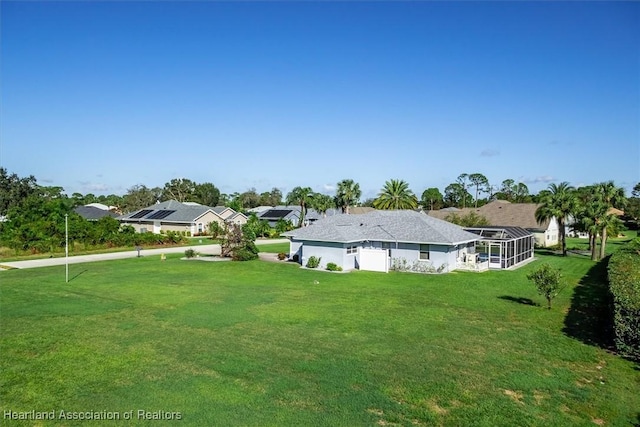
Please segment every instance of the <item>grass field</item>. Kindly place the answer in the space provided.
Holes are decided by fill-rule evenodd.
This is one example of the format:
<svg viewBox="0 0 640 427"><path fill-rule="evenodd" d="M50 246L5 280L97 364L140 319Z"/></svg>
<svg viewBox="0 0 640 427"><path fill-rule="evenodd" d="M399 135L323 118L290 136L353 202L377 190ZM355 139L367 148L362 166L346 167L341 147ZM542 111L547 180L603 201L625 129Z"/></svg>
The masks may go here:
<svg viewBox="0 0 640 427"><path fill-rule="evenodd" d="M0 399L2 411L78 411L109 411L122 417L132 409L134 425L347 426L370 425L462 425L501 426L633 425L640 422L640 369L608 351L606 311L599 304L606 301L602 265L594 265L587 257L542 255L541 260L561 268L568 285L549 312L525 276L540 264L539 260L517 271L436 275L355 272L339 274L301 269L291 263L181 261L176 253L163 262L151 257L70 266L70 283L64 284L64 267L0 272ZM1 425L86 425L81 420L17 421L4 418ZM179 412L182 420L138 420L138 410L149 411L148 416ZM91 425L125 425L122 421L101 421Z"/></svg>

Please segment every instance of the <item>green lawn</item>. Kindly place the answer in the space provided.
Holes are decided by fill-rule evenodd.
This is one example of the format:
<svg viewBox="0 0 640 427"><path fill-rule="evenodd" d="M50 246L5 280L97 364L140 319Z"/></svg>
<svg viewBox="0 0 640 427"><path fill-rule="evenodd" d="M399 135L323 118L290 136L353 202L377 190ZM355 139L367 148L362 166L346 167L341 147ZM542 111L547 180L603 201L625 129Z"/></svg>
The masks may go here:
<svg viewBox="0 0 640 427"><path fill-rule="evenodd" d="M603 269L582 256L542 256L543 260L561 268L569 284L549 312L524 276L540 264L539 260L517 271L436 275L355 272L339 274L301 269L291 263L181 261L176 253L163 262L151 257L70 266L70 283L64 284L64 267L0 272L0 399L2 411L110 411L122 414L133 409L137 425L304 426L415 425L546 426L588 425L626 426L640 422L640 372L636 366L606 350L608 342L601 332L609 327L595 301L606 301L602 280ZM137 410L180 412L182 421L137 421ZM83 421L11 421L5 418L2 425L85 425ZM122 422L98 422L94 425L126 425Z"/></svg>

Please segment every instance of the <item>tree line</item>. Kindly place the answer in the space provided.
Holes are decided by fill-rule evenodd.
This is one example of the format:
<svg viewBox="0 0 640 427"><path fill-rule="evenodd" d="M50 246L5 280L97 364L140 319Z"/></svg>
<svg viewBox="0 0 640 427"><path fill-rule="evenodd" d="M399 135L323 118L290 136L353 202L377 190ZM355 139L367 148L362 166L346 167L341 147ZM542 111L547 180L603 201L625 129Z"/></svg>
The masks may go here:
<svg viewBox="0 0 640 427"><path fill-rule="evenodd" d="M601 183L575 189L567 183L553 184L533 196L525 184L511 179L504 180L498 185L492 185L482 173L462 173L446 187L443 194L435 187L425 189L419 198L411 190L408 182L400 179L391 179L385 182L376 198L361 201L362 193L359 183L351 179L344 179L337 183L335 193L331 195L314 192L311 187L297 186L284 196L277 187L260 194L254 187L242 193L223 194L212 182L199 183L183 178L172 179L162 187L149 188L143 184L134 185L122 196L112 195L102 196L74 193L70 196L65 195L63 188L40 186L34 176L20 177L15 174L9 174L5 168L0 168L0 216L11 219L1 223L0 233L7 242L7 229L16 228L17 222L27 224L40 218L46 218L50 221L60 223L58 216L71 213L76 206L97 202L110 206L116 206L119 212L131 212L167 200L188 201L210 206L226 205L237 211L244 211L259 206L298 205L301 211L298 226L302 225L308 210L312 208L324 215L329 209L336 208L347 214L354 206L371 206L377 209L417 209L434 210L446 207L478 207L492 200L506 200L512 202L533 202L541 204L539 211L539 221L554 215L562 225L570 218L574 219L575 230L588 233L593 259L602 257L606 240L621 225L606 211L612 207L625 210L626 214L635 219L640 218L640 183L635 185L631 197L626 198L622 189L615 186L613 182ZM559 229L563 253L567 253L563 226ZM25 227L21 240L30 241L35 237ZM598 254L594 248L596 235L603 239ZM43 225L43 235L47 233L48 227Z"/></svg>

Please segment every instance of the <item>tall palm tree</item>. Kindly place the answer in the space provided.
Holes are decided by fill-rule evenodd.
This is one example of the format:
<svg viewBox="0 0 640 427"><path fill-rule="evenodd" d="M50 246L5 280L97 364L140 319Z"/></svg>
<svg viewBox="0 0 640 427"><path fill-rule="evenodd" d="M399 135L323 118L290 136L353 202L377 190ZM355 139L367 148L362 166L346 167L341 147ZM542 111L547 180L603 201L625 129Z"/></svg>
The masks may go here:
<svg viewBox="0 0 640 427"><path fill-rule="evenodd" d="M327 195L318 193L314 195L312 203L313 208L319 213L326 217L326 213L328 209L332 208L334 206L334 199Z"/></svg>
<svg viewBox="0 0 640 427"><path fill-rule="evenodd" d="M297 186L287 195L286 200L287 205L294 204L298 204L301 208L300 216L299 218L298 227L301 227L304 222L304 219L307 211L307 207L314 197L314 193L310 187L303 187Z"/></svg>
<svg viewBox="0 0 640 427"><path fill-rule="evenodd" d="M359 200L361 196L361 192L359 184L350 179L343 179L342 181L338 182L337 187L335 200L338 207L341 208L343 213L349 214L349 207L355 205Z"/></svg>
<svg viewBox="0 0 640 427"><path fill-rule="evenodd" d="M568 182L563 182L557 185L554 183L550 184L547 191L541 192L541 197L540 204L535 212L536 222L542 223L555 217L558 225L562 251L562 255L566 257L565 219L570 215L576 211L576 200L574 187L570 186Z"/></svg>
<svg viewBox="0 0 640 427"><path fill-rule="evenodd" d="M415 209L418 203L417 198L409 188L409 184L403 180L396 180L392 179L385 182L385 184L378 196L378 197L373 203L374 208L387 210L402 209Z"/></svg>
<svg viewBox="0 0 640 427"><path fill-rule="evenodd" d="M609 181L597 184L596 183L595 190L596 199L605 206L604 215L601 215L598 222L600 226L600 236L601 240L599 256L601 260L605 255L605 249L608 231L618 229L621 221L614 215L608 213L609 209L615 207L624 207L626 203L626 198L623 189L615 186L614 181Z"/></svg>

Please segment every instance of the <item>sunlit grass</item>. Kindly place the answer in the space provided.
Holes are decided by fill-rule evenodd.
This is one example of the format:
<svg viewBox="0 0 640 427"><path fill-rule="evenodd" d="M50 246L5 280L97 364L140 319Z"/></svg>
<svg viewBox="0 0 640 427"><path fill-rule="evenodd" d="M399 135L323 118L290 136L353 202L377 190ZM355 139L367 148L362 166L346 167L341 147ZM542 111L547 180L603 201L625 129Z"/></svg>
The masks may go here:
<svg viewBox="0 0 640 427"><path fill-rule="evenodd" d="M180 411L183 425L345 425L560 425L628 425L637 421L640 405L640 375L631 363L564 331L574 302L573 291L594 265L587 257L544 256L544 261L562 269L568 287L557 297L550 312L525 276L539 261L515 271L436 275L354 272L344 275L303 270L292 264L252 261L247 263L182 261L177 253L163 262L147 257L72 266L70 284L64 284L64 267L0 272L1 321L0 396L4 410L23 411L37 410ZM260 249L281 252L277 245Z"/></svg>

